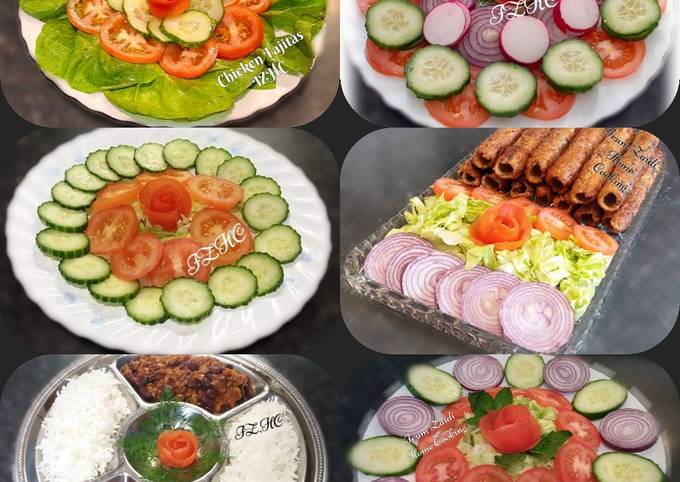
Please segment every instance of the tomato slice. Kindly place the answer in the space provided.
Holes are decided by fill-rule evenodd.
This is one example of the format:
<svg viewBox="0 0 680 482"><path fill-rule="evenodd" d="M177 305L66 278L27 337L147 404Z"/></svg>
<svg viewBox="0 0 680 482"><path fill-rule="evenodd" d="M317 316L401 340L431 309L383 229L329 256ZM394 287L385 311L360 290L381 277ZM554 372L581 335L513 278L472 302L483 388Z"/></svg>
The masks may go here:
<svg viewBox="0 0 680 482"><path fill-rule="evenodd" d="M189 276L189 265L188 260L190 256L202 248L201 244L188 237L183 238L173 238L162 243L162 253L160 261L156 266L145 278L145 284L158 287L162 287L174 278ZM209 266L201 266L198 272L191 276L201 282L207 282L210 273Z"/></svg>
<svg viewBox="0 0 680 482"><path fill-rule="evenodd" d="M429 453L439 448L451 446L455 448L463 437L466 430L466 425L461 419L454 419L431 429L419 439L417 445L419 450L424 453Z"/></svg>
<svg viewBox="0 0 680 482"><path fill-rule="evenodd" d="M531 388L526 391L526 396L535 401L540 405L544 407L551 407L557 410L558 412L564 410L572 410L572 406L568 399L567 399L557 391L543 388Z"/></svg>
<svg viewBox="0 0 680 482"><path fill-rule="evenodd" d="M461 482L512 482L512 477L501 467L494 465L487 464L485 465L480 465L468 471L461 480Z"/></svg>
<svg viewBox="0 0 680 482"><path fill-rule="evenodd" d="M161 178L148 182L142 189L139 196L142 209L149 222L166 230L175 232L178 228L178 223L191 212L192 202L188 190L179 182L170 178Z"/></svg>
<svg viewBox="0 0 680 482"><path fill-rule="evenodd" d="M235 240L238 244L232 247L212 262L211 267L233 264L246 254L252 252L253 248L253 239L252 234L248 227L237 217L227 212L215 209L205 208L194 215L192 221L190 230L192 239L196 241L202 246L207 246L214 242L217 238L223 234L230 238L228 234L236 225L241 224L241 228Z"/></svg>
<svg viewBox="0 0 680 482"><path fill-rule="evenodd" d="M533 218L538 215L538 214L543 207L536 203L524 197L519 197L515 198L511 198L508 202L519 206L524 210L528 217Z"/></svg>
<svg viewBox="0 0 680 482"><path fill-rule="evenodd" d="M357 6L363 15L366 15L368 8L378 1L376 0L356 0Z"/></svg>
<svg viewBox="0 0 680 482"><path fill-rule="evenodd" d="M144 186L149 182L161 178L170 178L175 180L181 183L184 183L194 175L190 172L184 170L168 169L165 171L157 173L147 172L143 172L136 177L135 181L140 184L140 188Z"/></svg>
<svg viewBox="0 0 680 482"><path fill-rule="evenodd" d="M405 77L404 67L416 51L426 45L424 43L410 49L402 50L389 50L380 48L367 38L365 49L366 59L373 69L384 75L398 77Z"/></svg>
<svg viewBox="0 0 680 482"><path fill-rule="evenodd" d="M103 49L111 55L121 60L132 63L140 64L157 63L163 56L165 48L161 43L146 38L131 27L123 15L117 14L112 16L101 26L100 35L100 43Z"/></svg>
<svg viewBox="0 0 680 482"><path fill-rule="evenodd" d="M604 65L603 77L612 79L625 77L632 74L638 70L642 63L646 54L646 48L644 40L633 41L629 41L616 38L609 35L602 28L598 28L581 37L587 42L596 50L603 61Z"/></svg>
<svg viewBox="0 0 680 482"><path fill-rule="evenodd" d="M90 252L94 254L103 255L107 255L124 248L135 238L138 228L138 220L134 209L130 206L123 206L99 211L90 217L87 228L85 232L90 241Z"/></svg>
<svg viewBox="0 0 680 482"><path fill-rule="evenodd" d="M243 191L239 185L229 180L200 175L196 175L187 181L187 186L192 197L198 202L206 206L226 210L230 210L240 202L243 196Z"/></svg>
<svg viewBox="0 0 680 482"><path fill-rule="evenodd" d="M582 225L578 225L574 227L574 234L578 245L582 248L591 251L599 252L611 256L618 250L618 243L610 236L599 229Z"/></svg>
<svg viewBox="0 0 680 482"><path fill-rule="evenodd" d="M573 439L594 450L598 448L602 441L599 431L591 421L582 415L571 410L564 410L559 412L556 422L556 426L557 430L566 430L572 433Z"/></svg>
<svg viewBox="0 0 680 482"><path fill-rule="evenodd" d="M490 118L490 114L479 104L475 91L475 81L478 71L477 69L472 69L472 80L460 94L452 96L443 100L430 100L425 102L426 107L432 117L443 124L447 127L468 128L478 127Z"/></svg>
<svg viewBox="0 0 680 482"><path fill-rule="evenodd" d="M577 223L568 213L555 208L542 208L534 221L534 227L542 232L548 231L552 237L558 240L566 240L571 236Z"/></svg>
<svg viewBox="0 0 680 482"><path fill-rule="evenodd" d="M523 208L518 205L508 201L496 205L488 209L470 226L469 231L470 236L475 243L479 245L493 244L496 250L511 250L520 248L530 237L532 227L528 216Z"/></svg>
<svg viewBox="0 0 680 482"><path fill-rule="evenodd" d="M262 19L252 10L248 8L240 6L230 6L225 9L225 13L221 23L215 29L215 37L217 48L219 58L230 60L242 58L246 56L261 46L264 36L264 25Z"/></svg>
<svg viewBox="0 0 680 482"><path fill-rule="evenodd" d="M138 233L138 234L126 247L121 250L114 252L111 256L111 269L114 275L121 279L131 281L140 279L152 271L160 261L162 253L162 245L160 240L153 234L148 232Z"/></svg>
<svg viewBox="0 0 680 482"><path fill-rule="evenodd" d="M443 409L442 413L445 418L453 417L458 420L459 419L463 419L466 414L473 414L471 407L468 397L462 397L459 401L449 405Z"/></svg>
<svg viewBox="0 0 680 482"><path fill-rule="evenodd" d="M161 18L173 17L179 15L188 9L190 5L190 0L148 0L149 11L154 16Z"/></svg>
<svg viewBox="0 0 680 482"><path fill-rule="evenodd" d="M90 213L113 208L132 204L137 200L140 187L135 181L119 181L121 182L111 183L97 193L95 200L91 205L89 209Z"/></svg>
<svg viewBox="0 0 680 482"><path fill-rule="evenodd" d="M502 202L506 200L505 195L493 190L480 186L475 188L471 192L471 196L474 198L486 201L492 204L497 204Z"/></svg>
<svg viewBox="0 0 680 482"><path fill-rule="evenodd" d="M225 8L233 6L239 6L247 8L254 12L259 14L263 13L269 9L272 3L272 0L227 0L223 3Z"/></svg>
<svg viewBox="0 0 680 482"><path fill-rule="evenodd" d="M540 71L535 70L534 74L537 80L537 97L527 110L522 114L528 117L541 120L553 120L561 118L571 110L575 102L576 95L562 93L553 88L546 80Z"/></svg>
<svg viewBox="0 0 680 482"><path fill-rule="evenodd" d="M490 412L483 416L480 422L479 427L485 439L498 451L504 454L519 453L529 450L537 445L541 437L541 429L536 420L527 407L522 405L510 405Z"/></svg>
<svg viewBox="0 0 680 482"><path fill-rule="evenodd" d="M445 199L450 201L462 193L468 195L470 192L470 188L458 181L450 178L438 178L433 185L433 190L437 196L444 196Z"/></svg>
<svg viewBox="0 0 680 482"><path fill-rule="evenodd" d="M560 482L558 476L552 471L548 469L540 467L536 467L525 471L517 478L515 482Z"/></svg>
<svg viewBox="0 0 680 482"><path fill-rule="evenodd" d="M415 476L416 482L454 482L462 480L463 475L467 472L469 466L465 457L457 448L449 446L444 446L427 453L420 461L416 468Z"/></svg>
<svg viewBox="0 0 680 482"><path fill-rule="evenodd" d="M98 34L104 23L112 16L117 13L109 7L107 0L68 0L66 10L67 16L71 24L79 30L87 33Z"/></svg>
<svg viewBox="0 0 680 482"><path fill-rule="evenodd" d="M558 450L555 460L555 470L562 482L597 482L592 472L592 464L597 457L597 455L593 450L578 442L574 441L569 441Z"/></svg>
<svg viewBox="0 0 680 482"><path fill-rule="evenodd" d="M203 75L210 70L215 63L217 58L217 46L214 39L210 39L201 46L188 48L182 47L176 44L171 44L166 47L164 53L160 59L159 64L164 71L173 76L186 79L191 79L199 77Z"/></svg>

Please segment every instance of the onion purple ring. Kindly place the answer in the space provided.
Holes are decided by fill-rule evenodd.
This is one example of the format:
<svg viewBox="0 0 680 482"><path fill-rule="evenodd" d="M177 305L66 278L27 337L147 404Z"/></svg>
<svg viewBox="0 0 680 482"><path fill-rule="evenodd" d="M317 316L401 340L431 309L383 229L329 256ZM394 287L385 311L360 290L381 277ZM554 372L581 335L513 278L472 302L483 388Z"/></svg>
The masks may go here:
<svg viewBox="0 0 680 482"><path fill-rule="evenodd" d="M600 426L600 432L603 439L606 444L615 450L630 452L640 452L646 450L655 444L660 434L660 427L654 416L645 411L636 409L619 409L607 415L603 420Z"/></svg>
<svg viewBox="0 0 680 482"><path fill-rule="evenodd" d="M399 233L388 236L374 245L365 260L363 268L365 276L381 284L385 285L386 281L385 277L387 269L393 257L398 253L412 246L432 246L428 241L414 234L408 233Z"/></svg>
<svg viewBox="0 0 680 482"><path fill-rule="evenodd" d="M435 298L435 291L437 283L444 273L454 268L463 266L464 262L462 259L442 252L434 252L433 254L419 258L408 265L403 274L402 281L402 286L403 294L410 297L419 302L431 307L436 307Z"/></svg>
<svg viewBox="0 0 680 482"><path fill-rule="evenodd" d="M467 33L457 45L458 52L473 66L481 68L492 63L505 60L499 45L499 40L500 32L506 21L502 21L495 25L490 22L494 16L493 12L494 6L477 8L471 11L471 24Z"/></svg>
<svg viewBox="0 0 680 482"><path fill-rule="evenodd" d="M462 315L462 301L463 295L472 281L484 274L489 273L488 269L480 266L476 266L472 269L468 270L463 266L446 272L439 280L435 290L436 303L439 310L456 318L460 319Z"/></svg>
<svg viewBox="0 0 680 482"><path fill-rule="evenodd" d="M548 361L545 366L544 371L544 377L546 385L555 390L562 392L575 392L579 390L589 382L590 378L590 369L586 363L577 357L569 356L558 356Z"/></svg>
<svg viewBox="0 0 680 482"><path fill-rule="evenodd" d="M499 312L502 301L514 287L519 286L522 280L511 274L499 271L495 271L483 275L472 281L463 295L462 304L462 319L469 324L498 336L503 336L503 331L500 321Z"/></svg>
<svg viewBox="0 0 680 482"><path fill-rule="evenodd" d="M435 419L435 415L433 409L423 401L410 396L398 396L389 399L382 404L377 413L378 420L382 428L388 433L394 435L403 437L416 436L426 431L432 424Z"/></svg>
<svg viewBox="0 0 680 482"><path fill-rule="evenodd" d="M415 245L402 251L393 256L388 267L387 268L385 277L386 281L385 285L391 289L402 293L402 280L403 274L408 265L416 259L423 256L426 256L432 253L432 249L430 246L422 245Z"/></svg>
<svg viewBox="0 0 680 482"><path fill-rule="evenodd" d="M502 364L492 356L486 355L467 355L458 359L453 368L453 375L464 387L470 391L481 391L490 389L498 386L503 380L504 374Z"/></svg>

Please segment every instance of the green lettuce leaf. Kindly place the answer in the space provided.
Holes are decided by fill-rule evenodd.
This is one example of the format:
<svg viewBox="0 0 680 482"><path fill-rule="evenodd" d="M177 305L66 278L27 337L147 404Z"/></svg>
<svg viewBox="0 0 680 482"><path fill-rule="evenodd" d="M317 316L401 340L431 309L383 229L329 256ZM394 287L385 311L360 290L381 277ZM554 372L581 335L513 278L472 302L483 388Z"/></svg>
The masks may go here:
<svg viewBox="0 0 680 482"><path fill-rule="evenodd" d="M269 23L265 21L265 35L263 43L263 49L259 51L259 55L263 56L269 65L275 64L280 62L286 71L303 75L307 74L313 65L314 55L305 48L303 43L296 35L276 36L273 27ZM291 38L288 43L292 45L284 44L278 49L274 48L287 37ZM265 54L264 49L266 48L269 55Z"/></svg>
<svg viewBox="0 0 680 482"><path fill-rule="evenodd" d="M297 48L304 49L304 54L309 57L313 57L313 52L311 46L311 41L319 32L323 26L326 9L326 0L275 0L269 10L261 15L268 20L275 30L282 30L294 35L301 32L305 39Z"/></svg>
<svg viewBox="0 0 680 482"><path fill-rule="evenodd" d="M66 11L67 0L20 0L19 3L20 8L30 15L40 20L44 21L64 15Z"/></svg>

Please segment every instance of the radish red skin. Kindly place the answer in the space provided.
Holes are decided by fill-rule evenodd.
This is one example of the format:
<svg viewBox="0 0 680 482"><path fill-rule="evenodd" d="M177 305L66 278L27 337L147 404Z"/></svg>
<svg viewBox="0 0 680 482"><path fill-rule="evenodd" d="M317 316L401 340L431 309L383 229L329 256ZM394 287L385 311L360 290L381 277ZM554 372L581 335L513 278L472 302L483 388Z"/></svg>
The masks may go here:
<svg viewBox="0 0 680 482"><path fill-rule="evenodd" d="M514 19L507 22L501 30L499 37L499 47L501 52L508 60L525 66L530 68L534 68L540 66L542 59L550 45L550 36L549 31L544 22L539 19L532 17L515 17ZM543 27L541 34L542 38L530 39L524 38L525 41L530 44L534 44L539 40L546 45L540 56L536 55L536 60L532 62L527 62L509 53L502 40L505 38L507 43L507 36L511 35L508 30L513 27L513 21L530 21L538 25L538 22Z"/></svg>
<svg viewBox="0 0 680 482"><path fill-rule="evenodd" d="M468 8L463 4L457 1L450 1L441 3L430 10L425 19L423 29L425 39L431 44L452 47L456 45L467 33L471 24L471 16ZM454 30L453 25L449 25L450 19L450 15L462 16L463 23L462 28L456 27ZM443 40L442 33L451 37Z"/></svg>
<svg viewBox="0 0 680 482"><path fill-rule="evenodd" d="M566 33L571 32L579 34L585 34L596 28L599 22L599 14L593 23L590 27L582 29L577 28L568 24L563 17L562 10L565 1L569 2L575 0L559 0L557 5L553 10L553 14L555 22L559 29ZM598 13L599 11L596 0L577 0L583 2L594 3L597 8Z"/></svg>

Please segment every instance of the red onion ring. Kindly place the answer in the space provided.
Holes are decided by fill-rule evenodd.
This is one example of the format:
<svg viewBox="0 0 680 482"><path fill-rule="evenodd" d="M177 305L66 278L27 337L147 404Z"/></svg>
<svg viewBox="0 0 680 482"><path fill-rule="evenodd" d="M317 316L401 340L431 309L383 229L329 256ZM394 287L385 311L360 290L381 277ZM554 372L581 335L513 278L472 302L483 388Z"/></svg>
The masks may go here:
<svg viewBox="0 0 680 482"><path fill-rule="evenodd" d="M462 303L462 319L467 323L498 336L503 336L503 329L500 322L499 311L502 300L506 297L510 290L520 284L522 280L511 274L499 271L495 271L481 276L471 282L463 296Z"/></svg>
<svg viewBox="0 0 680 482"><path fill-rule="evenodd" d="M589 382L590 378L590 370L587 364L579 358L571 356L558 356L548 361L545 366L544 371L544 377L546 385L555 390L562 392L575 392L579 390Z"/></svg>
<svg viewBox="0 0 680 482"><path fill-rule="evenodd" d="M498 386L503 380L504 374L503 367L500 362L491 356L487 355L467 355L458 359L453 368L453 375L464 387L470 391L478 391L487 390Z"/></svg>
<svg viewBox="0 0 680 482"><path fill-rule="evenodd" d="M655 444L660 434L660 428L655 418L648 412L636 409L619 409L607 415L603 420L600 426L601 435L605 443L615 450L630 452L640 452L646 450Z"/></svg>
<svg viewBox="0 0 680 482"><path fill-rule="evenodd" d="M467 33L458 44L457 48L459 52L471 65L482 68L491 63L506 60L500 49L498 39L505 20L495 25L491 24L491 19L495 16L492 14L493 6L477 8L471 11L471 24Z"/></svg>
<svg viewBox="0 0 680 482"><path fill-rule="evenodd" d="M374 245L365 260L363 269L365 276L381 284L385 285L386 281L385 275L392 258L398 253L410 247L418 245L425 246L432 246L428 241L414 234L406 233L398 233L393 235L388 236Z"/></svg>
<svg viewBox="0 0 680 482"><path fill-rule="evenodd" d="M476 6L476 0L420 0L419 5L421 9L427 14L434 8L440 4L452 1L457 1L466 7L471 10Z"/></svg>
<svg viewBox="0 0 680 482"><path fill-rule="evenodd" d="M476 266L472 269L468 270L463 266L446 272L439 280L435 290L436 303L439 310L456 318L461 318L462 312L461 308L463 295L472 281L480 276L489 272L487 268Z"/></svg>
<svg viewBox="0 0 680 482"><path fill-rule="evenodd" d="M414 245L408 249L401 251L394 256L392 258L386 272L386 286L398 292L402 292L402 279L404 271L408 265L419 257L426 256L432 253L432 247L423 245Z"/></svg>
<svg viewBox="0 0 680 482"><path fill-rule="evenodd" d="M416 436L429 428L435 419L434 410L424 402L411 396L397 396L389 399L382 404L377 413L379 423L386 432L400 437Z"/></svg>
<svg viewBox="0 0 680 482"><path fill-rule="evenodd" d="M417 259L407 266L403 274L402 281L402 286L403 294L430 307L436 307L435 298L435 291L437 283L447 270L462 266L464 263L463 259L441 252L434 253Z"/></svg>
<svg viewBox="0 0 680 482"><path fill-rule="evenodd" d="M523 283L513 288L503 300L500 309L500 321L506 338L517 345L532 351L540 353L546 353L553 352L564 346L570 340L574 326L574 313L566 297L558 289L543 283Z"/></svg>

